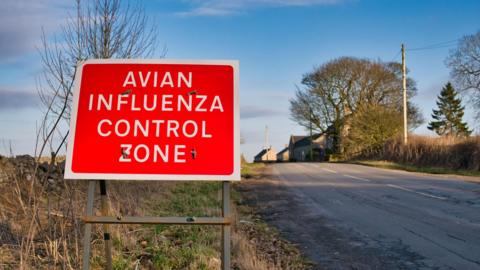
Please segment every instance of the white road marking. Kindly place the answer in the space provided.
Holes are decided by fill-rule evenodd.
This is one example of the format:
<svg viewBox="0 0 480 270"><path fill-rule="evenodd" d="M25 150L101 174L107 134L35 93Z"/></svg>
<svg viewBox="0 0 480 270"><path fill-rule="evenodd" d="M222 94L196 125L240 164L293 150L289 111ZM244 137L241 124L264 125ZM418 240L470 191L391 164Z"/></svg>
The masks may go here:
<svg viewBox="0 0 480 270"><path fill-rule="evenodd" d="M407 188L396 185L391 184L387 184L387 186L394 188L400 189L401 190L418 194L424 196L437 199L443 200L447 200L447 198L445 197L437 196L429 194L422 192L420 192Z"/></svg>
<svg viewBox="0 0 480 270"><path fill-rule="evenodd" d="M344 174L342 175L353 179L354 179L367 182L370 182L370 180L365 178L358 177L346 174Z"/></svg>
<svg viewBox="0 0 480 270"><path fill-rule="evenodd" d="M337 173L337 171L331 170L332 169L322 168L323 170L333 173Z"/></svg>

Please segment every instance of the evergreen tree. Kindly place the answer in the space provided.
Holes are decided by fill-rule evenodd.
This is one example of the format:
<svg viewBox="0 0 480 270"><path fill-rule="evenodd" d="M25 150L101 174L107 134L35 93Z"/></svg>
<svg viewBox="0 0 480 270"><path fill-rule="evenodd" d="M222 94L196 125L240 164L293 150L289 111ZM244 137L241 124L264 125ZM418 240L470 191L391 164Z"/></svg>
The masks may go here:
<svg viewBox="0 0 480 270"><path fill-rule="evenodd" d="M449 81L444 87L443 87L437 102L438 110L434 110L432 115L433 121L429 122L428 129L435 131L439 136L469 136L472 131L468 129L467 123L462 121L465 107L461 105L461 99L457 96L458 94Z"/></svg>

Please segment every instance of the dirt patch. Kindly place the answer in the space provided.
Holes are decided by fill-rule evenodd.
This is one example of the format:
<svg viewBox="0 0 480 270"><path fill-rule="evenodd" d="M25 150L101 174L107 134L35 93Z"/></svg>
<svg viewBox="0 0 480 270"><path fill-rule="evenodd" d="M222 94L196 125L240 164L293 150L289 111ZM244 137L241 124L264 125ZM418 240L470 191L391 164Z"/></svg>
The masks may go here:
<svg viewBox="0 0 480 270"><path fill-rule="evenodd" d="M257 205L251 200L251 196L256 196L255 192L251 190L251 186L261 182L266 177L267 167L263 164L242 164L242 174L243 178L241 182L234 185L234 200L236 205L237 217L234 237L241 238L234 241L239 245L247 245L240 249L244 251L251 250L253 254L238 254L237 259L238 263L234 262L234 269L248 269L293 270L314 269L313 263L302 254L297 246L284 239L280 232L273 226L265 221L259 211L259 208L264 206ZM243 258L245 255L256 259Z"/></svg>

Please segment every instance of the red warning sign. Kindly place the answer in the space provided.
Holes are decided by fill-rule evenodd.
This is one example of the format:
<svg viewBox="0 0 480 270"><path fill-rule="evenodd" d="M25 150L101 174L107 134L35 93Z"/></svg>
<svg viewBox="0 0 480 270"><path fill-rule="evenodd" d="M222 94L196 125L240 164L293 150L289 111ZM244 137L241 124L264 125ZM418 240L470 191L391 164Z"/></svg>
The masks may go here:
<svg viewBox="0 0 480 270"><path fill-rule="evenodd" d="M238 61L179 61L157 60L106 60L89 60L79 65L74 89L65 175L69 179L118 179L141 180L240 180L239 126Z"/></svg>

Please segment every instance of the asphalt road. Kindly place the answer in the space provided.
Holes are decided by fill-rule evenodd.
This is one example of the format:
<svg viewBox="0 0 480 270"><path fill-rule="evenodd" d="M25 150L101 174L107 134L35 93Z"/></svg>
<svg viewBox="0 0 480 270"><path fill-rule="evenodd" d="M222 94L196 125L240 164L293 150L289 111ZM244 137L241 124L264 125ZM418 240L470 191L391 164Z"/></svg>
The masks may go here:
<svg viewBox="0 0 480 270"><path fill-rule="evenodd" d="M347 164L317 163L285 163L270 165L268 169L271 175L270 179L262 188L256 187L258 193L256 199L264 203L263 214L291 241L297 244L322 269L480 269L480 179L414 173Z"/></svg>

